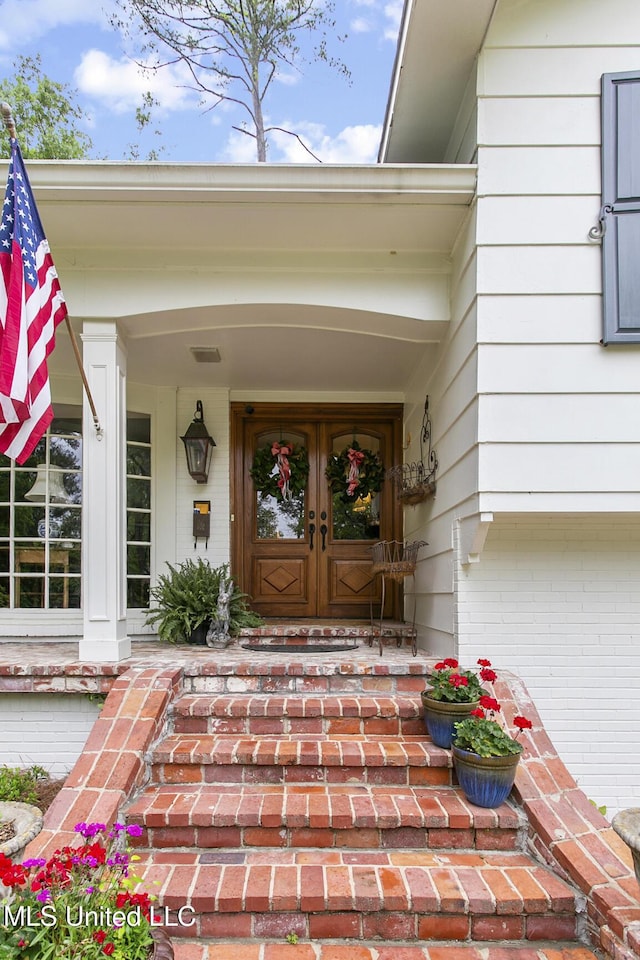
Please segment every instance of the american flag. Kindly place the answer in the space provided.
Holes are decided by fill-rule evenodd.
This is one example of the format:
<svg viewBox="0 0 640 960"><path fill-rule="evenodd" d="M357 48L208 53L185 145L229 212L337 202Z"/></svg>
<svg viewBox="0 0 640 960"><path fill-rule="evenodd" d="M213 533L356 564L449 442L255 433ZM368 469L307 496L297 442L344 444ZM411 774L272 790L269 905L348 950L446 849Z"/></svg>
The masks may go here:
<svg viewBox="0 0 640 960"><path fill-rule="evenodd" d="M0 296L0 451L21 464L26 461L45 432L53 417L47 360L55 345L55 329L68 313L34 199L17 140L12 138L9 170L0 228L0 265L1 269Z"/></svg>

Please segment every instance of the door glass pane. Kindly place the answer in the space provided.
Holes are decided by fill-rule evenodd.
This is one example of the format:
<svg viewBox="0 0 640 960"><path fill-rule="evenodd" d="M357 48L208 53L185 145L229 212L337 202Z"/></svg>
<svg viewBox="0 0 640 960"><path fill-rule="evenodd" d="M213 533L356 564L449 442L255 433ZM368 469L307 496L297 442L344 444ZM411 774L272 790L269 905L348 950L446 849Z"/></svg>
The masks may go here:
<svg viewBox="0 0 640 960"><path fill-rule="evenodd" d="M295 431L284 431L266 431L257 437L252 472L255 492L256 538L262 540L305 539L305 492L306 482L305 465L308 461L304 435ZM278 450L283 448L285 453L278 454Z"/></svg>
<svg viewBox="0 0 640 960"><path fill-rule="evenodd" d="M379 491L383 470L380 458L380 441L378 437L363 433L351 432L334 437L329 463L329 470L336 481L332 483L332 539L337 540L378 540L380 536L380 500ZM354 451L362 456L353 456L349 451Z"/></svg>

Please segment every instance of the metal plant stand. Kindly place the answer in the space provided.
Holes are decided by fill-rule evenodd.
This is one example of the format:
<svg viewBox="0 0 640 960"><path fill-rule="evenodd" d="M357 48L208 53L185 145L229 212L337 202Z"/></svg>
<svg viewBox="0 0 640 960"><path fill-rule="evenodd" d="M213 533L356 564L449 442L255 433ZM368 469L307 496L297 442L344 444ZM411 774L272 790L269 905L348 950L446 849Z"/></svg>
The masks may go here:
<svg viewBox="0 0 640 960"><path fill-rule="evenodd" d="M401 582L408 576L414 576L417 560L417 555L421 547L426 545L426 541L414 541L408 542L391 540L378 542L372 547L373 561L372 568L374 575L381 574L381 602L379 624L379 654L382 655L383 620L386 590L386 579L388 578L395 582ZM415 588L412 630L412 653L415 658L417 654L417 636L415 627L416 609ZM369 640L369 646L373 645L374 630L373 599L370 604L371 624L371 632ZM397 638L397 646L400 647L403 638Z"/></svg>

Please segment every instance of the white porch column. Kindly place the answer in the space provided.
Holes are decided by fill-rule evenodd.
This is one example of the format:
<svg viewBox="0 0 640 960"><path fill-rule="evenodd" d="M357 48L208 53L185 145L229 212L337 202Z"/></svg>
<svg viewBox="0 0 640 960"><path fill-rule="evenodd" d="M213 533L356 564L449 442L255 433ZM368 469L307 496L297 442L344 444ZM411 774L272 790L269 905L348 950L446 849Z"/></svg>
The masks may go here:
<svg viewBox="0 0 640 960"><path fill-rule="evenodd" d="M131 640L126 634L126 356L124 344L115 321L85 321L82 335L84 367L103 435L98 438L86 395L83 404L83 525L82 548L83 592L83 634L79 648L80 659L100 662L121 660L131 656Z"/></svg>

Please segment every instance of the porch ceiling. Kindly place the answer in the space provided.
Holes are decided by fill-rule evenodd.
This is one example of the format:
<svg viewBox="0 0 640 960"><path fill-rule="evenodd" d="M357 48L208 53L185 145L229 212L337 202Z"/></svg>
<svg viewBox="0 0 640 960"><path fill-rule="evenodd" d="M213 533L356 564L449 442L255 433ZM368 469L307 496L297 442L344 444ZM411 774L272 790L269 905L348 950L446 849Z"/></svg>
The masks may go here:
<svg viewBox="0 0 640 960"><path fill-rule="evenodd" d="M240 390L276 389L401 391L426 350L442 338L448 317L446 278L451 250L475 192L475 166L243 166L32 162L28 170L70 312L74 320L116 318L128 344L128 377L140 383L227 387ZM73 375L75 361L63 330L51 362L51 374ZM218 346L221 363L195 363L190 347Z"/></svg>

